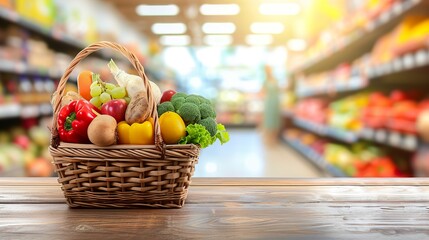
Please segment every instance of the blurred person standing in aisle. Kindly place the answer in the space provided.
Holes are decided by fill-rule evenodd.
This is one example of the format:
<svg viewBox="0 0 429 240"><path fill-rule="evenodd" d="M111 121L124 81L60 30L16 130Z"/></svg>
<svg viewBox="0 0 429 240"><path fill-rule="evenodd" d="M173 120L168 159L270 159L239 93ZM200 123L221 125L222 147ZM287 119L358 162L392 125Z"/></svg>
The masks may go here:
<svg viewBox="0 0 429 240"><path fill-rule="evenodd" d="M280 109L279 88L277 80L276 80L273 75L271 66L266 65L264 69L265 71L265 81L263 85L264 109L262 128L264 140L267 146L269 146L277 144L279 135L280 127Z"/></svg>

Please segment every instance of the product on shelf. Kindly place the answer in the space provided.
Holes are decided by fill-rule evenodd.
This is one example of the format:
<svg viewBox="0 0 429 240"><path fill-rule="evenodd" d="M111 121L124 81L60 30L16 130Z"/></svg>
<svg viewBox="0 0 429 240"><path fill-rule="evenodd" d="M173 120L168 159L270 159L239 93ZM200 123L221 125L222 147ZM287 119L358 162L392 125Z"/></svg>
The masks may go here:
<svg viewBox="0 0 429 240"><path fill-rule="evenodd" d="M368 106L362 110L362 120L365 126L365 127L374 129L383 128L402 133L411 134L417 134L416 123L418 117L423 110L428 109L428 100L421 100L422 96L421 92L413 90L400 90L396 89L396 90L391 91L389 95L379 92L374 92L370 94Z"/></svg>
<svg viewBox="0 0 429 240"><path fill-rule="evenodd" d="M392 48L394 53L397 55L403 55L403 54L417 49L426 46L426 42L429 37L429 15L407 15L393 32L393 44Z"/></svg>
<svg viewBox="0 0 429 240"><path fill-rule="evenodd" d="M326 110L327 104L326 100L322 99L314 98L308 98L310 99L305 99L297 103L294 110L295 116L299 117L299 118L320 124L325 124L326 122Z"/></svg>
<svg viewBox="0 0 429 240"><path fill-rule="evenodd" d="M50 136L50 132L45 126L47 120L41 119L40 123L34 119L28 119L22 122L22 126L13 127L10 131L0 131L0 176L27 176L48 177L53 175L53 167L51 163L52 159L48 151Z"/></svg>
<svg viewBox="0 0 429 240"><path fill-rule="evenodd" d="M363 108L367 106L368 102L368 93L357 93L359 94L352 95L340 100L330 103L328 109L329 112L327 122L329 126L340 129L356 132L362 129L363 124L360 119L360 115Z"/></svg>
<svg viewBox="0 0 429 240"><path fill-rule="evenodd" d="M393 151L388 151L369 142L358 142L351 145L347 145L330 142L324 138L292 128L284 130L284 136L288 141L297 142L306 147L306 151L311 151L314 153L307 155L317 162L326 161L321 166L331 165L339 169L347 176L356 177L403 177L412 175L412 170L410 167L409 155ZM316 155L319 157L314 157Z"/></svg>

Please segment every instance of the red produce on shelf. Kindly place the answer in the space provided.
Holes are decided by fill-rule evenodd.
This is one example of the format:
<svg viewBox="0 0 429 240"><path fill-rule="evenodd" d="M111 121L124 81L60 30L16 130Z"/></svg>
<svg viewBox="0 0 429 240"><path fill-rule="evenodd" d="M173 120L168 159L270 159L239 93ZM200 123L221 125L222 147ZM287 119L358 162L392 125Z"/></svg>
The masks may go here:
<svg viewBox="0 0 429 240"><path fill-rule="evenodd" d="M401 174L393 161L388 157L378 157L380 158L375 158L372 160L368 162L359 161L355 163L355 167L357 171L356 176L357 177L397 177L401 176Z"/></svg>
<svg viewBox="0 0 429 240"><path fill-rule="evenodd" d="M383 93L381 92L374 92L370 94L369 99L368 105L371 106L377 106L390 107L392 104L391 100Z"/></svg>

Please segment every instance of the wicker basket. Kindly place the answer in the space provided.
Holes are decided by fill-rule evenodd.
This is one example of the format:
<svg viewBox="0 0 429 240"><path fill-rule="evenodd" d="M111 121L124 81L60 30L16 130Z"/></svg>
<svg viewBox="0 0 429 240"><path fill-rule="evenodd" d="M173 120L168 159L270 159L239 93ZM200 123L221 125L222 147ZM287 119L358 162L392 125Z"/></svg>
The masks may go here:
<svg viewBox="0 0 429 240"><path fill-rule="evenodd" d="M58 96L53 103L54 112L52 126L52 136L50 150L58 177L68 205L72 207L107 208L131 208L142 207L179 208L183 206L187 196L188 189L198 158L200 148L194 144L180 145L165 145L161 137L156 108L156 104L153 99L151 88L142 66L134 55L123 47L115 43L107 42L101 42L91 45L79 52L70 64L61 79L57 89ZM151 114L154 120L155 130L155 145L116 145L102 148L92 144L75 144L60 142L57 131L57 117L60 110L60 103L63 96L66 82L76 65L90 54L102 48L114 49L124 55L132 64L142 79L147 90Z"/></svg>

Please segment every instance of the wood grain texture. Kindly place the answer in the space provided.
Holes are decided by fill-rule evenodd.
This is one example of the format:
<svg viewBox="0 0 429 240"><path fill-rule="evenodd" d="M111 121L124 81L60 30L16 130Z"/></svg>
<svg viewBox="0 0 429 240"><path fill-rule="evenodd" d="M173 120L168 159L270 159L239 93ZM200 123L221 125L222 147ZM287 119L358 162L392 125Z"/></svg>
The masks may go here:
<svg viewBox="0 0 429 240"><path fill-rule="evenodd" d="M371 185L357 184L359 180L353 179L348 186L345 179L339 185L323 184L324 180L314 179L297 180L283 179L203 179L195 178L191 185L187 202L182 209L70 209L66 204L56 179L0 179L0 239L183 239L344 239L429 239L429 187L427 179L416 179L419 184L403 181L395 187L386 180L371 179Z"/></svg>

